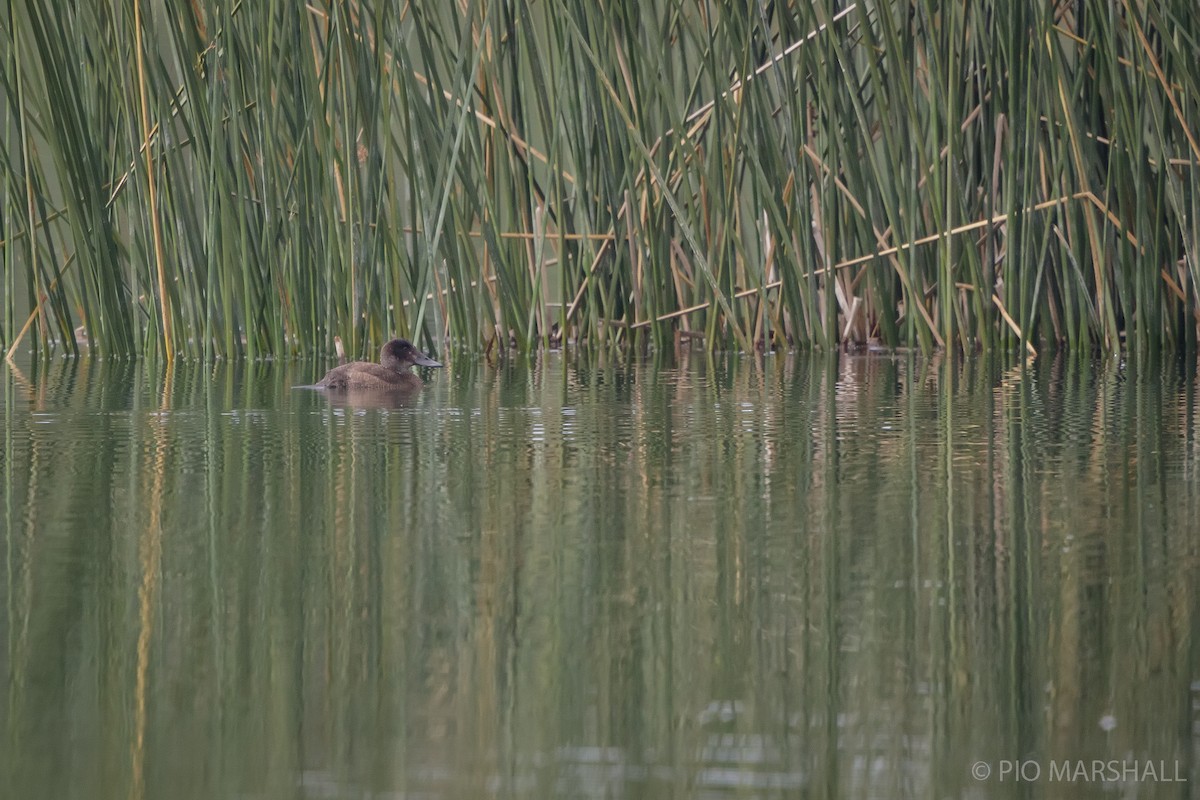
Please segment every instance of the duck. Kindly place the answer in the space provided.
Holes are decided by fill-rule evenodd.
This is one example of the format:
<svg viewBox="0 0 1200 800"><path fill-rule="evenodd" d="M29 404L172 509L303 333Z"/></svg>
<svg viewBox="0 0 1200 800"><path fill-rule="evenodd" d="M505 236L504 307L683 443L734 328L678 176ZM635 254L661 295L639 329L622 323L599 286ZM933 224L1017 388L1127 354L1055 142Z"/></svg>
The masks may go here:
<svg viewBox="0 0 1200 800"><path fill-rule="evenodd" d="M295 388L307 388L331 390L350 390L361 389L384 390L418 390L423 384L419 376L410 371L411 365L440 368L442 364L426 356L410 342L404 339L392 339L382 347L379 363L357 361L340 365L328 371L324 377L314 385Z"/></svg>

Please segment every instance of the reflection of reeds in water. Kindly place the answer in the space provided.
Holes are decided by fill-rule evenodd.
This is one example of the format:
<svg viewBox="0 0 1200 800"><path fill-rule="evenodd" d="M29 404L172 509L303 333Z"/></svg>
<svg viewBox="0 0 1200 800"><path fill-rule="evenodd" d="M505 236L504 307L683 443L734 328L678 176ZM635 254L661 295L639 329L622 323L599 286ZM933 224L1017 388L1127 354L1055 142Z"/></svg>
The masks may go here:
<svg viewBox="0 0 1200 800"><path fill-rule="evenodd" d="M472 348L515 340L523 349L562 340L669 347L677 333L709 349L850 343L1007 350L1053 340L1079 347L1186 343L1196 332L1199 235L1194 220L1200 163L1197 62L1189 48L1200 35L1191 7L1127 1L1095 14L1088 2L989 3L874 2L608 6L582 0L501 9L489 3L356 3L278 13L268 4L125 8L127 16L36 0L0 25L10 36L0 76L4 147L4 283L0 335L7 349L21 336L74 351L77 326L101 355L178 350L193 356L329 353L340 336L353 356L369 354L393 334Z"/></svg>
<svg viewBox="0 0 1200 800"><path fill-rule="evenodd" d="M58 363L29 376L48 425L33 422L8 382L4 470L9 692L1 708L14 749L53 751L46 739L66 730L77 745L63 781L104 770L120 796L161 794L162 782L186 774L202 795L295 790L296 781L350 793L569 794L607 785L612 794L810 789L814 794L962 794L974 760L1028 754L1077 758L1112 751L1173 760L1183 739L1162 724L1195 679L1197 561L1190 523L1200 509L1192 470L1198 396L1193 375L1061 358L1024 365L895 357L725 359L695 353L678 363L543 359L443 373L410 407L351 409L291 391L290 368L176 365L168 379L139 365ZM4 760L22 787L55 785L35 760ZM92 731L116 731L126 752L118 759ZM1097 723L1109 713L1119 724L1106 734ZM90 434L109 425L102 448Z"/></svg>
<svg viewBox="0 0 1200 800"><path fill-rule="evenodd" d="M26 702L30 695L28 689L34 668L29 640L30 622L28 611L33 605L35 571L33 538L39 518L38 504L41 455L40 448L31 444L27 457L30 465L28 482L23 502L17 493L20 487L14 476L17 443L14 439L20 430L15 409L18 387L31 398L31 405L36 406L33 392L20 370L3 369L1 375L5 413L4 490L5 572L4 576L7 625L6 657L8 677L9 714L14 718L22 718L36 711L27 710ZM13 742L13 756L18 758L25 754L20 742Z"/></svg>
<svg viewBox="0 0 1200 800"><path fill-rule="evenodd" d="M167 417L170 407L173 367L168 361L163 379L158 414L152 415L149 421L153 432L152 461L149 471L150 488L146 498L147 523L139 534L139 556L141 581L138 591L138 626L134 694L134 730L131 745L131 800L141 800L145 795L145 780L147 701L151 651L159 603L158 593L161 576L164 488L166 479Z"/></svg>

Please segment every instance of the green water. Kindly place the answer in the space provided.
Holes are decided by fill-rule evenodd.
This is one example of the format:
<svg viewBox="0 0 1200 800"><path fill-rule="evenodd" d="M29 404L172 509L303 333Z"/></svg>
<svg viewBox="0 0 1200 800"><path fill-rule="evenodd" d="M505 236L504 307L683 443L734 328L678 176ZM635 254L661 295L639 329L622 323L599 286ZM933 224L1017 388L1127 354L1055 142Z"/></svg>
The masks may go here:
<svg viewBox="0 0 1200 800"><path fill-rule="evenodd" d="M317 379L325 365L283 363L159 369L141 363L61 362L0 372L4 395L0 678L0 782L9 798L120 798L1197 797L1200 785L1200 400L1194 368L1044 359L1029 367L897 357L687 359L675 365L551 356L497 367L456 358L417 395L340 401L290 387ZM1121 784L1078 773L1078 759L1126 769Z"/></svg>

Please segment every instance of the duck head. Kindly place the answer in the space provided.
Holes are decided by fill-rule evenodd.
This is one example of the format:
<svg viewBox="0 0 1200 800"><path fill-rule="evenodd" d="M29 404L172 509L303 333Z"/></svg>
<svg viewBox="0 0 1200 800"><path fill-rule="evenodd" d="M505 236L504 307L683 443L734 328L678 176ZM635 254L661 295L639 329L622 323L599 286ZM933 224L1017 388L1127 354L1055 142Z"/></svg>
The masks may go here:
<svg viewBox="0 0 1200 800"><path fill-rule="evenodd" d="M380 358L380 365L399 372L405 371L412 365L431 367L443 367L441 363L427 357L410 342L403 339L393 339L383 346Z"/></svg>

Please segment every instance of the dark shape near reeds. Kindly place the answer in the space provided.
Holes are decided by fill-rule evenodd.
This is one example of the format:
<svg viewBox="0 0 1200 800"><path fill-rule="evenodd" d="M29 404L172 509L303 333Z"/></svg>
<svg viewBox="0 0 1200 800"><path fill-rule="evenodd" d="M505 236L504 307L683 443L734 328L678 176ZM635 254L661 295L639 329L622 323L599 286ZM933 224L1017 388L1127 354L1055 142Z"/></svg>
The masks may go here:
<svg viewBox="0 0 1200 800"><path fill-rule="evenodd" d="M393 339L383 346L378 364L361 361L340 365L332 369L315 385L294 387L321 389L334 391L357 390L409 390L422 388L423 383L419 377L410 371L410 366L441 367L441 363L429 358L405 339Z"/></svg>

